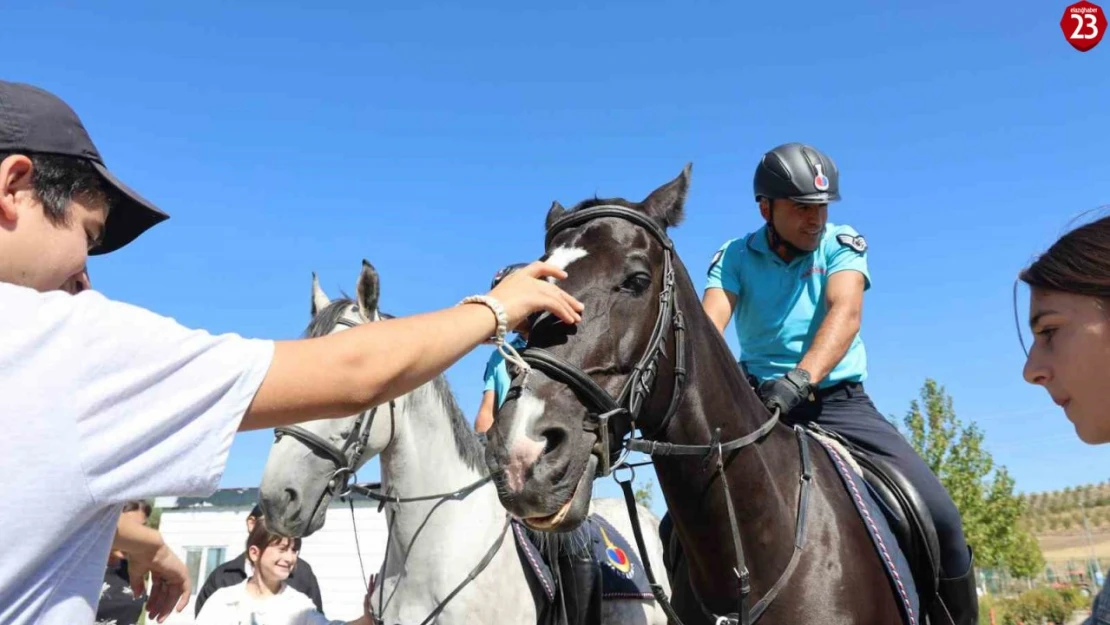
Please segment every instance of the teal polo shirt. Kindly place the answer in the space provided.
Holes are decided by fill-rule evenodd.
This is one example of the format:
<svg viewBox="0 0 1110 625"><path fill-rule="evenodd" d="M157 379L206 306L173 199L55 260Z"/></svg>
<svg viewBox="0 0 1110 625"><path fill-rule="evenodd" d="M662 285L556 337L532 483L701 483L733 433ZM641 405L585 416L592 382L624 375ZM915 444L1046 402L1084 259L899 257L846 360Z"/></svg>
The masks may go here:
<svg viewBox="0 0 1110 625"><path fill-rule="evenodd" d="M500 408L504 401L511 383L511 378L508 373L504 357L496 348L487 363L484 375L485 384L484 391L493 391L495 395L495 409ZM519 351L528 343L518 335L509 341L509 344Z"/></svg>
<svg viewBox="0 0 1110 625"><path fill-rule="evenodd" d="M819 247L812 253L799 257L788 263L771 250L767 238L767 225L745 236L727 241L714 256L708 273L707 288L721 288L738 296L733 318L741 350L741 361L749 373L761 381L780 377L797 366L810 346L827 312L825 290L829 275L849 269L860 272L865 277L865 290L870 289L870 277L867 266L866 243L851 226L828 223ZM867 375L866 351L858 332L844 357L818 386L824 388L845 381L863 382Z"/></svg>

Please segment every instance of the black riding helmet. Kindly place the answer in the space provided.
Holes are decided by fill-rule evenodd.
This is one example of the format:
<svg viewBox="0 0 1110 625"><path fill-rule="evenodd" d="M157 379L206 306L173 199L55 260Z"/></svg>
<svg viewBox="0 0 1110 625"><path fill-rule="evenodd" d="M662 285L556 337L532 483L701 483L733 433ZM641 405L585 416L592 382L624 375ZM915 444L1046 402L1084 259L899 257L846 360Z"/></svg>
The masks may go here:
<svg viewBox="0 0 1110 625"><path fill-rule="evenodd" d="M761 197L771 200L787 199L806 204L824 204L840 200L838 170L833 160L821 151L809 145L795 142L781 145L764 154L756 169L754 177L754 192L757 203Z"/></svg>
<svg viewBox="0 0 1110 625"><path fill-rule="evenodd" d="M515 271L527 266L527 263L515 263L506 266L497 271L491 283L490 290L494 289L503 279Z"/></svg>

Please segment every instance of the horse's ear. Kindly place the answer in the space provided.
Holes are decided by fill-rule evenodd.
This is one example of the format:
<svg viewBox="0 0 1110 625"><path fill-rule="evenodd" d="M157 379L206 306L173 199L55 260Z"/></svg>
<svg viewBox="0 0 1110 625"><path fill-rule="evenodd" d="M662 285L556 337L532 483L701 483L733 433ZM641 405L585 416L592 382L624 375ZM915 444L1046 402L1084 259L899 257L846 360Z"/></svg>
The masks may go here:
<svg viewBox="0 0 1110 625"><path fill-rule="evenodd" d="M653 191L642 203L650 215L662 221L666 227L675 227L684 219L684 205L689 187L692 164L688 163L676 178Z"/></svg>
<svg viewBox="0 0 1110 625"><path fill-rule="evenodd" d="M314 271L312 274L312 294L311 315L314 319L318 313L329 305L330 301L328 297L324 292L320 286L317 275Z"/></svg>
<svg viewBox="0 0 1110 625"><path fill-rule="evenodd" d="M356 295L360 312L365 321L372 321L379 303L380 287L378 272L367 260L363 259L361 272L357 286Z"/></svg>
<svg viewBox="0 0 1110 625"><path fill-rule="evenodd" d="M545 225L545 229L549 230L556 221L566 213L566 209L557 201L553 201L546 218Z"/></svg>

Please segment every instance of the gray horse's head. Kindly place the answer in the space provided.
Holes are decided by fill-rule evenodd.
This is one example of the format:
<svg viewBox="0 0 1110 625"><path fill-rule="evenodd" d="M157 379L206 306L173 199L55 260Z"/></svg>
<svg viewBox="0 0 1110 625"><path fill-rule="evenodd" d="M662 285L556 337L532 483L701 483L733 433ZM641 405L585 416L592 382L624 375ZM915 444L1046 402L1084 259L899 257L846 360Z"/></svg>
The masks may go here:
<svg viewBox="0 0 1110 625"><path fill-rule="evenodd" d="M349 476L349 471L356 470L382 451L389 444L393 426L390 407L386 405L370 411L341 418L318 420L297 424L293 433L279 432L268 457L260 488L261 505L270 527L283 534L294 536L308 536L323 526L328 505ZM312 279L311 320L305 332L306 337L320 337L384 318L378 309L380 289L378 274L369 261L363 260L354 299L343 298L332 301L323 291L315 274ZM365 443L360 450L353 442ZM334 451L328 454L325 445Z"/></svg>

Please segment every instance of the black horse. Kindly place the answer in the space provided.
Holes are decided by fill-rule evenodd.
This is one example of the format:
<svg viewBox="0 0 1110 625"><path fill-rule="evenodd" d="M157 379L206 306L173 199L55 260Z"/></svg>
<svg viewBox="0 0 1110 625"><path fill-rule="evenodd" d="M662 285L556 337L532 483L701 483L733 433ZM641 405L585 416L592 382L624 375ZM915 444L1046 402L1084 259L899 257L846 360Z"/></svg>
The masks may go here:
<svg viewBox="0 0 1110 625"><path fill-rule="evenodd" d="M585 516L595 476L607 475L627 448L651 454L683 556L670 570L675 614L684 623L818 623L889 624L903 622L906 594L888 573L853 497L824 445L799 427L789 427L765 409L719 333L704 314L691 279L675 252L666 230L681 223L691 167L639 203L622 199L586 200L569 211L554 202L547 216L546 260L565 267L569 276L560 285L586 305L581 324L571 328L548 314L535 319L528 346L521 353L532 369L515 372L513 384L489 434L487 457L505 507L536 530L557 531L575 528ZM643 438L623 442L638 429Z"/></svg>

